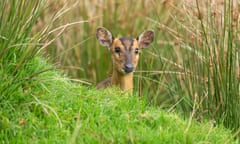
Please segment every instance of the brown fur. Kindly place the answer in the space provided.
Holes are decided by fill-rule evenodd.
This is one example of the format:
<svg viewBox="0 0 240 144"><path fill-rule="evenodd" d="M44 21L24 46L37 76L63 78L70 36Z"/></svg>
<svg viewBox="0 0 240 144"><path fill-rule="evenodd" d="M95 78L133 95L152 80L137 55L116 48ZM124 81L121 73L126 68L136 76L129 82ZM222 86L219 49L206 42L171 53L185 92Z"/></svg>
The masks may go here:
<svg viewBox="0 0 240 144"><path fill-rule="evenodd" d="M108 78L97 85L97 89L100 89L105 88L109 86L116 86L120 87L121 90L128 90L132 91L133 87L133 72L137 66L139 58L140 49L143 48L147 47L150 43L152 43L154 36L154 32L152 31L147 31L143 33L139 36L139 39L136 39L127 37L115 38L114 40L112 34L106 29L101 27L97 29L97 37L100 43L101 44L108 47L110 51L112 59L113 67L113 73L112 77Z"/></svg>
<svg viewBox="0 0 240 144"><path fill-rule="evenodd" d="M113 43L110 49L111 52L113 65L113 69L120 74L125 74L122 71L124 65L129 58L133 63L135 69L137 65L138 64L139 54L136 55L134 52L137 47L138 49L138 44L136 39L133 40L133 44L130 51L130 47L125 47L122 43L117 37L116 39L114 39ZM116 53L115 50L116 47L119 47L121 51L120 54Z"/></svg>
<svg viewBox="0 0 240 144"><path fill-rule="evenodd" d="M99 83L96 87L98 89L104 89L111 85L111 79L113 78L110 77L106 79Z"/></svg>

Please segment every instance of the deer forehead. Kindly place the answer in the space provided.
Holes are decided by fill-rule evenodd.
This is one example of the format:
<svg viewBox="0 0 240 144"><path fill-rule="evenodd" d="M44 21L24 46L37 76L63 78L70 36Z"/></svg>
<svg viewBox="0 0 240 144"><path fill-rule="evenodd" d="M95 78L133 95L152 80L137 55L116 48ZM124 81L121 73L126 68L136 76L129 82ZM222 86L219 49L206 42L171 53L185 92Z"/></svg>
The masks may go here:
<svg viewBox="0 0 240 144"><path fill-rule="evenodd" d="M138 45L138 41L135 39L127 37L123 37L119 38L115 38L113 42L112 49L116 48L117 47L121 48L121 49L126 51L130 51L134 49L139 47Z"/></svg>

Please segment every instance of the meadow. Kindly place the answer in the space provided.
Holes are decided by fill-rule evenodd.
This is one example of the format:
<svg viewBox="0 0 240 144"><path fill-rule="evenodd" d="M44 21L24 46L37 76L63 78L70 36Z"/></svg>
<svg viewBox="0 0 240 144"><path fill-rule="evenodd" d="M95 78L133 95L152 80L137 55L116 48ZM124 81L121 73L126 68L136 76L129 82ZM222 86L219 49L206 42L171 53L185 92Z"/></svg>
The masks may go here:
<svg viewBox="0 0 240 144"><path fill-rule="evenodd" d="M5 143L27 143L32 141L39 143L142 143L150 142L155 143L161 141L167 143L238 143L240 132L240 101L239 28L240 14L239 3L233 0L205 1L198 1L182 0L178 1L164 0L160 1L154 0L139 1L129 0L114 1L108 0L89 0L33 1L18 0L20 1L0 1L0 85L0 125L0 142ZM95 84L111 75L112 66L110 56L107 49L99 45L96 39L96 30L97 26L104 26L117 36L129 36L136 37L143 31L147 29L154 29L156 36L154 43L148 48L141 52L140 61L134 76L134 93L133 97L127 97L116 89L108 89L104 91L94 91Z"/></svg>
<svg viewBox="0 0 240 144"><path fill-rule="evenodd" d="M220 0L216 1L189 1L185 0L179 1L164 0L160 1L149 0L136 2L131 0L114 1L106 0L101 2L92 0L90 1L53 1L49 3L49 7L40 18L38 27L42 27L47 26L54 31L50 35L54 40L45 50L52 62L56 64L58 68L63 69L67 75L75 79L83 81L87 84L95 84L111 75L112 66L110 55L107 49L100 46L96 39L96 27L103 26L109 29L115 36L127 36L136 37L143 31L147 29L153 29L156 34L155 40L151 47L142 51L138 68L135 73L135 87L134 92L140 97L146 99L150 105L156 105L163 108L174 110L182 113L186 116L191 115L201 121L205 118L220 123L224 123L225 126L232 129L238 130L240 126L240 94L239 79L240 75L239 56L239 3L235 1Z"/></svg>

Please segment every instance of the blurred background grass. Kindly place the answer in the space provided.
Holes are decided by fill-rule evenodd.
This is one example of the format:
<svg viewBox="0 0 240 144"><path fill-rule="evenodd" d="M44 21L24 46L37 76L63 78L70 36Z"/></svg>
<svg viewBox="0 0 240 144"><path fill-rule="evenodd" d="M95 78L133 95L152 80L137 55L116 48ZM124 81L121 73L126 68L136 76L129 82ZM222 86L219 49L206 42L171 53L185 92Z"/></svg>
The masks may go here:
<svg viewBox="0 0 240 144"><path fill-rule="evenodd" d="M235 129L239 135L240 120L240 95L239 81L240 74L239 61L239 23L240 5L237 0L217 0L213 1L183 0L176 1L172 0L147 0L143 1L129 0L114 1L110 0L52 0L47 2L47 5L34 27L34 33L42 33L46 32L39 41L46 44L42 49L44 53L59 69L63 69L65 74L69 76L74 80L79 80L94 84L110 76L111 76L111 61L109 53L106 48L100 46L95 37L96 27L103 26L109 29L116 36L127 36L136 37L143 31L147 29L153 29L156 33L156 38L153 44L148 48L143 50L138 67L135 73L134 84L134 92L146 100L151 104L166 108L170 111L175 110L181 112L188 117L194 117L201 121L206 118L218 123L224 123L225 127Z"/></svg>

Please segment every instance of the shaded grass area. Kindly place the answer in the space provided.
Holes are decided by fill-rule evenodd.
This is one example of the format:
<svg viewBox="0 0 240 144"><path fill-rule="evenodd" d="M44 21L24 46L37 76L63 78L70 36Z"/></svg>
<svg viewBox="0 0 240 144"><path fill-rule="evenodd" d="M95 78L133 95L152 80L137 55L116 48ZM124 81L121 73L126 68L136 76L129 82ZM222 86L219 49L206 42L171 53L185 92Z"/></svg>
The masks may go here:
<svg viewBox="0 0 240 144"><path fill-rule="evenodd" d="M37 81L29 81L33 85L26 90L21 89L15 94L11 96L15 99L5 99L4 103L1 103L1 124L0 139L1 143L91 143L179 143L196 143L200 142L207 143L238 143L232 140L231 131L220 126L214 128L213 124L207 122L202 124L190 119L184 120L176 114L167 112L155 107L151 107L147 106L144 100L139 100L138 96L129 96L120 92L116 89L107 89L104 91L97 91L87 87L74 84L67 79L59 75L55 70L52 70L41 74L36 77ZM41 68L45 69L47 64L38 59Z"/></svg>

